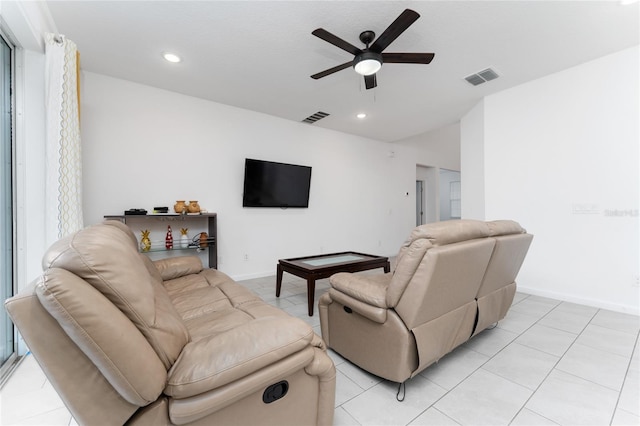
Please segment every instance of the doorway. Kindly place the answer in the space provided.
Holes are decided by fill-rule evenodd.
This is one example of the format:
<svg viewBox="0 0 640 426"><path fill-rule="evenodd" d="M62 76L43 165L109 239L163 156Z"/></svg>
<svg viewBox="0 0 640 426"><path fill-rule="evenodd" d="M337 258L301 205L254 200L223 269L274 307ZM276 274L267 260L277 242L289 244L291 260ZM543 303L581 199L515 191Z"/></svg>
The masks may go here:
<svg viewBox="0 0 640 426"><path fill-rule="evenodd" d="M438 169L435 167L417 165L416 170L416 182L422 182L422 190L420 196L418 192L418 183L416 183L416 225L418 222L418 211L419 207L418 203L420 203L422 223L423 224L439 221L439 211L438 184L439 180Z"/></svg>
<svg viewBox="0 0 640 426"><path fill-rule="evenodd" d="M461 199L460 172L458 171L444 169L440 169L439 173L440 191L439 189L440 199L440 219L441 221L461 218Z"/></svg>
<svg viewBox="0 0 640 426"><path fill-rule="evenodd" d="M416 226L419 226L425 223L424 212L425 201L424 200L424 181L420 180L416 180Z"/></svg>
<svg viewBox="0 0 640 426"><path fill-rule="evenodd" d="M423 224L460 218L461 203L460 190L460 171L443 169L436 167L417 165L416 170L416 226Z"/></svg>

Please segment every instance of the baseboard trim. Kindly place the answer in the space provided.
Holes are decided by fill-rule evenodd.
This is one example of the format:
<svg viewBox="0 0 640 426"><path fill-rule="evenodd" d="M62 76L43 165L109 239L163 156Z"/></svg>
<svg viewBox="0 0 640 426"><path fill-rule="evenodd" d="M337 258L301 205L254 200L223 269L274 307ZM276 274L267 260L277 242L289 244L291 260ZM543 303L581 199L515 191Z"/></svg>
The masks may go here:
<svg viewBox="0 0 640 426"><path fill-rule="evenodd" d="M266 271L247 274L232 275L230 276L233 280L238 281L248 280L250 279L261 278L270 276L274 276L275 277L275 274L273 270L269 270L271 271ZM274 286L275 284L275 278L274 279Z"/></svg>
<svg viewBox="0 0 640 426"><path fill-rule="evenodd" d="M585 305L618 312L640 316L640 308L636 306L625 305L607 302L605 301L581 297L573 295L527 287L518 285L516 291L537 296L550 298L567 302Z"/></svg>

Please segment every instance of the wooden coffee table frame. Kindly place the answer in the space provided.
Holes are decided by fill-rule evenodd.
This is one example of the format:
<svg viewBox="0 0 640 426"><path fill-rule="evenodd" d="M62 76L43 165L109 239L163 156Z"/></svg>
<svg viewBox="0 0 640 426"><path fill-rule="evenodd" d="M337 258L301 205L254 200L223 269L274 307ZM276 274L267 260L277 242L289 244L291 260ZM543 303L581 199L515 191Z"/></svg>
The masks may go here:
<svg viewBox="0 0 640 426"><path fill-rule="evenodd" d="M313 316L314 309L315 289L315 284L316 280L326 278L338 272L357 272L379 268L383 268L385 273L390 272L390 265L388 257L378 256L354 252L342 252L335 253L279 260L277 267L276 298L280 296L282 282L283 272L287 272L291 274L307 280L308 312L309 316ZM361 257L362 259L327 264L327 265L314 266L304 262L306 261L348 255Z"/></svg>

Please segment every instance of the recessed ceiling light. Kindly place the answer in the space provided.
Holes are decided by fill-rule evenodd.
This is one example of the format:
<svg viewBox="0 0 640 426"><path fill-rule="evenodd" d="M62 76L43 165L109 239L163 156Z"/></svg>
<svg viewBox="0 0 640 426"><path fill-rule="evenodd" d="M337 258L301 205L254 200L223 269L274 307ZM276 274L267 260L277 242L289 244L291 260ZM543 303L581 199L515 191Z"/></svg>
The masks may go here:
<svg viewBox="0 0 640 426"><path fill-rule="evenodd" d="M357 118L362 119L366 118L367 116L367 114L365 113L360 113L356 115Z"/></svg>
<svg viewBox="0 0 640 426"><path fill-rule="evenodd" d="M620 0L620 2L619 3L624 6L633 4L638 2L638 0Z"/></svg>
<svg viewBox="0 0 640 426"><path fill-rule="evenodd" d="M172 53L164 53L163 55L164 59L170 62L175 63L181 62L181 58L177 55Z"/></svg>

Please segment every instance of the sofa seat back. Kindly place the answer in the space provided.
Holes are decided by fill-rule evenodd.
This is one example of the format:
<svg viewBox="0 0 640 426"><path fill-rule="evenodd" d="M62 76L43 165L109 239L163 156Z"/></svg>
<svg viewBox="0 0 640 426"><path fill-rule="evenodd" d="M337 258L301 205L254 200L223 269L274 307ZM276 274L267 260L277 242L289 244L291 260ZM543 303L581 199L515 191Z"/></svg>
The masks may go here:
<svg viewBox="0 0 640 426"><path fill-rule="evenodd" d="M145 337L129 318L95 288L87 284L83 279L64 269L50 267L36 285L37 297L44 308L55 319L66 334L84 354L97 368L118 393L128 402L134 405L143 406L155 401L162 392L166 383L167 372L163 364Z"/></svg>
<svg viewBox="0 0 640 426"><path fill-rule="evenodd" d="M512 303L516 290L516 284L515 280L520 270L534 236L528 233L517 222L508 220L487 222L490 232L490 236L495 242L495 247L490 261L477 294L478 312L477 324L473 334L477 334L491 325L503 319Z"/></svg>
<svg viewBox="0 0 640 426"><path fill-rule="evenodd" d="M125 225L115 221L108 221L101 224L89 227L54 243L45 254L43 261L43 269L57 268L64 269L78 276L102 294L113 304L134 324L147 340L167 369L171 367L189 339L188 331L170 302L168 295L162 286L162 281L159 273L152 274L153 267L147 257L139 253L134 235Z"/></svg>
<svg viewBox="0 0 640 426"><path fill-rule="evenodd" d="M156 400L164 392L168 372L190 339L188 331L174 307L162 283L162 277L149 258L138 252L135 236L125 225L115 221L107 222L86 228L53 244L45 254L43 261L44 275L37 281L35 292L43 308L54 318L67 335L92 363L125 401L135 406L144 406ZM44 363L52 355L43 353Z"/></svg>
<svg viewBox="0 0 640 426"><path fill-rule="evenodd" d="M468 339L473 330L476 312L475 298L480 287L496 242L488 237L489 230L484 222L468 220L445 223L428 224L416 228L402 248L398 258L396 271L390 285L390 293L401 294L394 308L405 324L415 337L419 357L419 364L416 373ZM417 265L408 283L398 271L410 268ZM424 251L415 247L427 248ZM405 281L404 290L400 291Z"/></svg>

